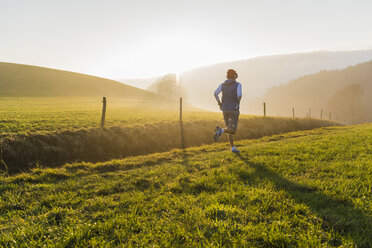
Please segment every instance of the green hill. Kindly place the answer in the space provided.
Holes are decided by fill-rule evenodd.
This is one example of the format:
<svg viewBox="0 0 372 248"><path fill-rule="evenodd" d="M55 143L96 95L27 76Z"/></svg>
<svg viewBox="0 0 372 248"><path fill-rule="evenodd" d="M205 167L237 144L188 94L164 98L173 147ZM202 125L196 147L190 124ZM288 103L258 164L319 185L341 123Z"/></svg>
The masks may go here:
<svg viewBox="0 0 372 248"><path fill-rule="evenodd" d="M287 84L270 89L261 100L266 102L268 106L269 115L277 115L288 116L292 114L292 107L295 108L297 116L306 116L309 108L311 108L312 116L319 117L322 108L324 113L323 117L328 118L329 111L333 115L333 119L337 119L346 123L354 123L372 122L372 61L349 67L343 70L323 71L312 75L308 75L291 81Z"/></svg>
<svg viewBox="0 0 372 248"><path fill-rule="evenodd" d="M233 155L224 143L111 161L97 164L83 163L68 164L58 169L35 169L29 173L0 178L0 247L124 247L329 247L372 247L372 200L371 196L372 174L372 139L372 124L352 127L333 127L292 133L236 143L241 151L241 156Z"/></svg>
<svg viewBox="0 0 372 248"><path fill-rule="evenodd" d="M66 96L103 97L101 96L126 98L133 99L164 99L153 93L120 83L116 81L106 79L77 73L27 65L8 63L0 63L0 96L3 97L36 97L43 96L43 97Z"/></svg>

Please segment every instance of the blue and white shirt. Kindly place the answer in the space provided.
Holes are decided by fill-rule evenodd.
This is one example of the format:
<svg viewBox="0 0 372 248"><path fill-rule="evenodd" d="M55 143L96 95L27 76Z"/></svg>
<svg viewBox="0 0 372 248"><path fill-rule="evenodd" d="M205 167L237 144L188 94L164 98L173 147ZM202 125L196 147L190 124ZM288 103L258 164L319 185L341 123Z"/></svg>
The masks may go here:
<svg viewBox="0 0 372 248"><path fill-rule="evenodd" d="M216 100L220 103L219 95L222 91L222 110L224 111L239 110L240 100L242 96L242 88L241 84L234 79L227 79L221 84L219 86L215 91L214 93Z"/></svg>

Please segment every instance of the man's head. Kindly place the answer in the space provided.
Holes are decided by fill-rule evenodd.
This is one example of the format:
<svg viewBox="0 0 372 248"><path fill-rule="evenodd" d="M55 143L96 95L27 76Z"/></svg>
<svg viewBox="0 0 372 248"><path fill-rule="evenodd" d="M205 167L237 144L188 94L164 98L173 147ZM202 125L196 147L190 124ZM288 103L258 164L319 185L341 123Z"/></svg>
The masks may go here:
<svg viewBox="0 0 372 248"><path fill-rule="evenodd" d="M226 78L229 79L234 79L238 78L238 75L236 71L232 69L229 69L227 72Z"/></svg>

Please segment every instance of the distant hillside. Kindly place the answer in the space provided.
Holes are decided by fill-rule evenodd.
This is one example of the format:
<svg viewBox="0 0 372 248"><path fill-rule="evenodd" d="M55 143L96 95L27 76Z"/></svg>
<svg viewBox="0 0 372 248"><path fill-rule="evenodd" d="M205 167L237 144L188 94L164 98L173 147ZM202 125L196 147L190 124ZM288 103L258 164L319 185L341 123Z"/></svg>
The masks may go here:
<svg viewBox="0 0 372 248"><path fill-rule="evenodd" d="M120 79L116 80L116 81L129 85L131 85L138 88L145 89L146 89L151 85L157 80L160 78L158 77L154 77L152 78L146 78L128 79Z"/></svg>
<svg viewBox="0 0 372 248"><path fill-rule="evenodd" d="M328 118L331 111L331 118L348 123L353 123L372 122L372 61L368 62L349 67L343 70L323 71L316 74L306 76L291 81L287 84L270 89L261 100L266 102L268 106L268 113L271 115L278 115L287 116L292 115L292 108L294 107L297 116L306 116L311 108L311 116L319 118L321 110L323 108L323 117Z"/></svg>
<svg viewBox="0 0 372 248"><path fill-rule="evenodd" d="M180 75L181 82L186 89L188 98L191 103L201 103L206 106L212 107L217 110L217 106L212 93L225 78L226 69L232 68L236 69L239 74L238 80L243 84L243 90L242 111L257 114L257 108L261 108L262 102L255 101L257 97L262 97L268 89L288 82L301 76L318 72L322 70L327 70L342 69L348 66L368 61L372 59L372 50L366 50L364 51L352 51L330 52L324 51L304 53L278 55L258 57L250 59L223 63L199 68L185 72Z"/></svg>
<svg viewBox="0 0 372 248"><path fill-rule="evenodd" d="M21 96L30 96L34 97L43 96L80 96L89 97L94 96L120 97L134 99L163 99L163 97L153 93L130 86L112 80L76 73L40 67L18 64L0 62L0 96L6 97Z"/></svg>

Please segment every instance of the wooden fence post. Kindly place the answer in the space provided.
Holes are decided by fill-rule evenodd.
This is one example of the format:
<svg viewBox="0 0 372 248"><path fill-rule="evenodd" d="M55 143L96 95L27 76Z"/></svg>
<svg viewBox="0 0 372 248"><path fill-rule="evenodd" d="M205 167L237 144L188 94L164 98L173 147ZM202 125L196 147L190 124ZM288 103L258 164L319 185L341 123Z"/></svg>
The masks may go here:
<svg viewBox="0 0 372 248"><path fill-rule="evenodd" d="M331 112L329 112L329 120L331 120Z"/></svg>
<svg viewBox="0 0 372 248"><path fill-rule="evenodd" d="M180 97L180 127L181 143L181 148L184 149L185 147L184 131L183 128L182 113L182 97Z"/></svg>
<svg viewBox="0 0 372 248"><path fill-rule="evenodd" d="M309 108L309 114L308 115L310 119L311 117L311 108Z"/></svg>
<svg viewBox="0 0 372 248"><path fill-rule="evenodd" d="M263 106L264 117L266 117L266 104L264 101Z"/></svg>
<svg viewBox="0 0 372 248"><path fill-rule="evenodd" d="M295 117L295 110L296 109L292 108L292 113L294 119Z"/></svg>
<svg viewBox="0 0 372 248"><path fill-rule="evenodd" d="M103 104L101 119L101 129L105 128L104 127L105 120L106 108L106 97L103 97L103 102L102 100Z"/></svg>
<svg viewBox="0 0 372 248"><path fill-rule="evenodd" d="M320 119L322 119L323 112L323 108L322 110L321 108Z"/></svg>
<svg viewBox="0 0 372 248"><path fill-rule="evenodd" d="M180 122L182 122L182 97L180 97Z"/></svg>

